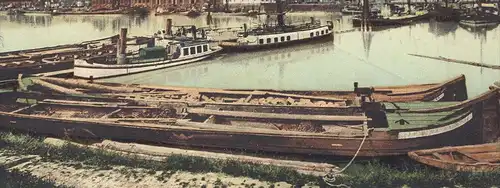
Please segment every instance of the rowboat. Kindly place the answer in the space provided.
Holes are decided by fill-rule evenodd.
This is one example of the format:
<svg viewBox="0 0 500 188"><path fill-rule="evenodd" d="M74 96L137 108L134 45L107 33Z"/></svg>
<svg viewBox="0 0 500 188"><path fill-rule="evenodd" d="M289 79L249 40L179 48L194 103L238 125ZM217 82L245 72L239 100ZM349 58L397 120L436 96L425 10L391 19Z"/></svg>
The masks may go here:
<svg viewBox="0 0 500 188"><path fill-rule="evenodd" d="M412 159L424 164L442 169L455 171L476 172L487 172L500 170L500 143L487 143L489 144L468 145L464 146L448 147L432 149L413 151L408 154Z"/></svg>
<svg viewBox="0 0 500 188"><path fill-rule="evenodd" d="M141 85L135 84L124 84L100 82L95 81L91 83L87 80L79 79L66 79L45 77L35 78L24 78L28 80L33 79L41 80L37 82L48 82L44 86L53 85L56 87L44 87L57 93L72 94L76 93L83 94L94 94L105 95L109 97L122 98L146 98L159 100L160 99L185 99L194 98L195 101L210 101L217 102L230 101L238 103L246 102L258 104L256 97L260 96L265 98L270 97L274 93L280 93L282 97L289 96L311 96L342 100L353 100L358 94L369 93L371 98L375 101L396 102L421 101L462 101L467 99L467 93L464 74L440 83L401 86L377 87L358 87L357 83L354 84L354 90L350 91L311 91L289 90L239 90L183 87ZM26 81L26 83L37 83L32 81ZM210 99L203 100L206 96Z"/></svg>
<svg viewBox="0 0 500 188"><path fill-rule="evenodd" d="M25 96L19 92L5 92L1 94L0 128L12 129L59 137L71 137L119 140L181 146L232 149L303 154L342 156L379 156L406 155L409 151L440 147L483 143L489 141L498 134L498 89L493 89L475 98L462 102L443 102L389 103L365 102L359 107L291 107L252 105L254 109L242 108L237 104L213 108L208 104L193 106L179 101L154 105L144 104L131 100L114 100L107 98L86 98L73 95L71 99L59 98L41 94L37 97ZM497 130L494 132L484 130Z"/></svg>

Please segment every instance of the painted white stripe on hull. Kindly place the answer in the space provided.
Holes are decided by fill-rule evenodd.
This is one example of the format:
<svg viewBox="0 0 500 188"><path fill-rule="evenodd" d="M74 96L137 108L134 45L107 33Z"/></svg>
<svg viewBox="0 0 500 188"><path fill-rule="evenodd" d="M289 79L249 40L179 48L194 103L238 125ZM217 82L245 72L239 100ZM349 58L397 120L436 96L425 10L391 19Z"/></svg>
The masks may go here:
<svg viewBox="0 0 500 188"><path fill-rule="evenodd" d="M407 139L423 137L431 136L440 134L451 131L458 128L462 126L468 122L473 118L473 116L472 112L462 119L452 124L447 125L445 126L432 129L429 129L417 131L399 132L398 135L398 139Z"/></svg>

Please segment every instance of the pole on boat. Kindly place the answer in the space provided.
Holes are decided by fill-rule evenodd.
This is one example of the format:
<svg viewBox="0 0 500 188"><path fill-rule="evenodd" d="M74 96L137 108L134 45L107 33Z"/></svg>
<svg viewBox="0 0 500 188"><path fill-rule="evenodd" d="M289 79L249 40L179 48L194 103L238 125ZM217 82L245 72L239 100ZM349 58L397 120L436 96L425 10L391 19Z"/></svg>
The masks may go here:
<svg viewBox="0 0 500 188"><path fill-rule="evenodd" d="M119 40L117 44L117 64L125 64L126 62L126 51L127 33L127 28L122 28L120 32Z"/></svg>
<svg viewBox="0 0 500 188"><path fill-rule="evenodd" d="M193 39L196 40L197 38L196 34L197 36L197 31L196 26L192 25L194 26L191 26L191 31Z"/></svg>
<svg viewBox="0 0 500 188"><path fill-rule="evenodd" d="M173 35L172 34L172 19L168 18L170 19L167 19L166 31L166 35L169 36Z"/></svg>
<svg viewBox="0 0 500 188"><path fill-rule="evenodd" d="M408 8L408 14L412 13L411 12L411 0L407 0ZM444 0L446 1L448 0Z"/></svg>
<svg viewBox="0 0 500 188"><path fill-rule="evenodd" d="M247 25L245 22L243 25L244 35L244 37L248 36L247 29Z"/></svg>
<svg viewBox="0 0 500 188"><path fill-rule="evenodd" d="M366 29L368 25L368 21L370 13L369 6L369 1L367 0L363 0L363 6L361 26L363 31L365 31L365 29Z"/></svg>

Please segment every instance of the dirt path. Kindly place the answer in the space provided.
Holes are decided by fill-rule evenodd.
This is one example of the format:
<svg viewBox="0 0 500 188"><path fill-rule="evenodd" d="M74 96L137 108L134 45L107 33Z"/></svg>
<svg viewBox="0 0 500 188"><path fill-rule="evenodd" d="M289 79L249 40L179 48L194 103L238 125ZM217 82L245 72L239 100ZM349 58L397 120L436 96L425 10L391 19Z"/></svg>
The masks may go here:
<svg viewBox="0 0 500 188"><path fill-rule="evenodd" d="M283 187L292 187L292 185L284 182L272 183L260 181L251 178L233 177L227 175L215 173L210 173L200 174L188 172L152 171L141 168L134 168L122 166L112 166L107 168L83 165L77 162L56 162L44 160L39 156L35 155L15 156L8 153L3 150L0 154L0 165L7 167L10 170L17 169L21 171L28 172L37 177L45 179L54 180L57 185L64 185L72 187L84 188L89 187L95 188L114 187L128 188L137 187L145 188L146 187L209 187ZM307 188L312 186L303 186Z"/></svg>

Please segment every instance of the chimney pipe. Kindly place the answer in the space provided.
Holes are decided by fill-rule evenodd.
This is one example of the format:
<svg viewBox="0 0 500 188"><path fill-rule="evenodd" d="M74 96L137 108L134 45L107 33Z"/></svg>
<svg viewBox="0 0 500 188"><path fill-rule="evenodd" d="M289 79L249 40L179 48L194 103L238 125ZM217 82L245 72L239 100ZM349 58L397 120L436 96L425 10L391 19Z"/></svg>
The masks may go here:
<svg viewBox="0 0 500 188"><path fill-rule="evenodd" d="M172 34L172 19L167 19L166 31L166 35L169 36L173 35Z"/></svg>
<svg viewBox="0 0 500 188"><path fill-rule="evenodd" d="M191 26L191 31L193 39L196 40L197 38L196 34L197 36L197 31L196 26L192 25L194 26Z"/></svg>
<svg viewBox="0 0 500 188"><path fill-rule="evenodd" d="M120 34L117 49L117 64L125 64L126 62L126 51L127 33L127 28L122 28L120 32Z"/></svg>

